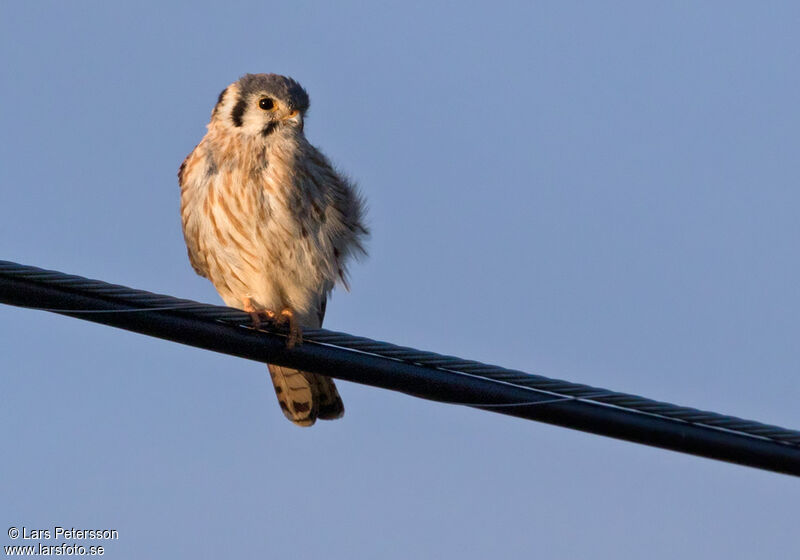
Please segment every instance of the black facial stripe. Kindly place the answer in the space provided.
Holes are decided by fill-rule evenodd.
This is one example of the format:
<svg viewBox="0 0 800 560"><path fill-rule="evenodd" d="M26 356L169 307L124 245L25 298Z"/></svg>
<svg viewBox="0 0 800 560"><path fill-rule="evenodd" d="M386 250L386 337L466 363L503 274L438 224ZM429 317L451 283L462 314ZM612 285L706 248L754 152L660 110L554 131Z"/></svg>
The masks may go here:
<svg viewBox="0 0 800 560"><path fill-rule="evenodd" d="M240 97L233 109L231 113L231 116L234 126L239 127L243 126L243 115L245 111L246 107L246 102L243 97Z"/></svg>
<svg viewBox="0 0 800 560"><path fill-rule="evenodd" d="M224 88L220 93L216 104L212 112L212 114L216 114L223 100L225 94L228 88Z"/></svg>
<svg viewBox="0 0 800 560"><path fill-rule="evenodd" d="M278 123L273 121L267 124L262 131L262 136L266 137L267 136L271 134L276 128L278 124Z"/></svg>

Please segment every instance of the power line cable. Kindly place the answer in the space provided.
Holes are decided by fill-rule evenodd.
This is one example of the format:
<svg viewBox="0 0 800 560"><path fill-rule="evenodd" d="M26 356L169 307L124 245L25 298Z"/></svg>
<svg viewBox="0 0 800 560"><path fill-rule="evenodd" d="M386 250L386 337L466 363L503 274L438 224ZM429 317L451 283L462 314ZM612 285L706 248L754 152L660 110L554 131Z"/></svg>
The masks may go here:
<svg viewBox="0 0 800 560"><path fill-rule="evenodd" d="M394 390L435 401L458 404L554 424L606 436L725 461L800 476L800 432L784 428L537 375L322 329L304 330L304 344L288 350L283 333L268 328L252 329L250 316L243 311L186 300L0 260L0 302L66 315L258 361L293 367L359 383Z"/></svg>

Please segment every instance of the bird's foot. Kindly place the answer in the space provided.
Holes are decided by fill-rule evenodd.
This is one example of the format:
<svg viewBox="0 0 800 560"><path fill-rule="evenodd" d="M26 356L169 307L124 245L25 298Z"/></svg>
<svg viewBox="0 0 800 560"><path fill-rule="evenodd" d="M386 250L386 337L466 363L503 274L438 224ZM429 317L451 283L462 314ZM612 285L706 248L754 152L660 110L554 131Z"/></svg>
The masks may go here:
<svg viewBox="0 0 800 560"><path fill-rule="evenodd" d="M263 320L279 328L283 328L288 331L287 342L287 348L292 348L297 345L302 344L302 329L297 320L295 313L289 308L284 308L278 314L274 311L265 309L256 309L249 298L243 298L243 310L251 316L253 328L258 329L261 325Z"/></svg>
<svg viewBox="0 0 800 560"><path fill-rule="evenodd" d="M251 298L244 298L243 303L243 310L250 315L252 322L252 328L257 329L262 325L262 319L268 322L275 323L277 315L274 311L261 309L256 309L252 304Z"/></svg>
<svg viewBox="0 0 800 560"><path fill-rule="evenodd" d="M287 348L293 348L294 346L302 344L302 329L297 320L295 313L290 308L284 308L280 313L275 320L277 325L289 328L288 329Z"/></svg>

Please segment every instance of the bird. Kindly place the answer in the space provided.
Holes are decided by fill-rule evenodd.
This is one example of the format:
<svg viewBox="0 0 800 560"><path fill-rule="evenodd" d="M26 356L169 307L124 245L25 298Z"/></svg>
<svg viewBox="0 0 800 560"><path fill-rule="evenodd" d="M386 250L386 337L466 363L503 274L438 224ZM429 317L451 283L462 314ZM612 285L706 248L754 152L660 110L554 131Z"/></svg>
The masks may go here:
<svg viewBox="0 0 800 560"><path fill-rule="evenodd" d="M331 164L328 158L305 138L304 125L310 102L307 91L294 79L279 74L247 74L226 87L219 95L203 138L185 159L178 170L183 234L191 265L198 274L210 280L226 305L249 312L256 328L263 319L288 329L287 346L302 343L302 328L321 328L329 295L337 283L349 290L347 268L351 259L366 255L364 244L369 232L364 222L365 202L355 184ZM267 364L281 410L290 421L299 426L312 426L317 419L330 420L344 416L344 405L331 377L282 366Z"/></svg>

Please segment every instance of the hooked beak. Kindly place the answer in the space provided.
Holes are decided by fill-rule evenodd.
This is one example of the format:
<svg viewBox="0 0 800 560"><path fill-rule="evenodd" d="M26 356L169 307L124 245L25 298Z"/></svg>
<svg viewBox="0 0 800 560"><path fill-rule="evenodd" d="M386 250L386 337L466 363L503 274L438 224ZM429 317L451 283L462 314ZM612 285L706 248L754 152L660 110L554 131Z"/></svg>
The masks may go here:
<svg viewBox="0 0 800 560"><path fill-rule="evenodd" d="M296 110L292 110L284 120L297 126L302 130L303 126L303 119L302 115L300 111Z"/></svg>

